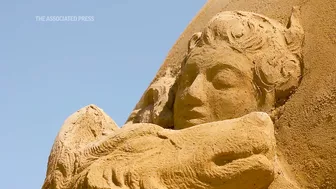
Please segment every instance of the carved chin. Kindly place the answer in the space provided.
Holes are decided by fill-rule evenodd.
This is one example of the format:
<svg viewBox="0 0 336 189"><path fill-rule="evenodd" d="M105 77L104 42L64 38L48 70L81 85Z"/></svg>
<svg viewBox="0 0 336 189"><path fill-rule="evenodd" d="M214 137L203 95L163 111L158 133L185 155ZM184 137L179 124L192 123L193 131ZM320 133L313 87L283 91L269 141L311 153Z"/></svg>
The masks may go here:
<svg viewBox="0 0 336 189"><path fill-rule="evenodd" d="M203 119L201 118L196 118L194 119L190 119L186 121L186 124L192 126L199 125L207 122Z"/></svg>
<svg viewBox="0 0 336 189"><path fill-rule="evenodd" d="M190 118L192 119L187 119L182 121L181 120L179 125L175 125L175 129L182 129L187 128L198 125L203 124L208 122L203 119L205 118Z"/></svg>

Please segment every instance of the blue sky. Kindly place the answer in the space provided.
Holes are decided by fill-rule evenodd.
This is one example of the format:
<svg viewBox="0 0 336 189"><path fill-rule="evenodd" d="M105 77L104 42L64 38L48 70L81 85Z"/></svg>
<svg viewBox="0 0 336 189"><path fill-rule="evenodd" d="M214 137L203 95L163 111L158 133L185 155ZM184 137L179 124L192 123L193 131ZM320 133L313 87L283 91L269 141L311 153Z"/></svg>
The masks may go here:
<svg viewBox="0 0 336 189"><path fill-rule="evenodd" d="M118 125L122 125L161 65L171 47L190 21L204 4L207 0L175 0L165 1L143 0L81 1L77 0L67 1L25 0L13 1L2 1L0 8L0 48L1 52L0 61L0 115L1 123L0 142L1 148L0 165L3 169L0 173L1 189L33 189L40 188L44 180L48 156L55 137L65 119L74 112L89 104L96 104L115 120ZM94 22L37 22L34 16L94 16Z"/></svg>

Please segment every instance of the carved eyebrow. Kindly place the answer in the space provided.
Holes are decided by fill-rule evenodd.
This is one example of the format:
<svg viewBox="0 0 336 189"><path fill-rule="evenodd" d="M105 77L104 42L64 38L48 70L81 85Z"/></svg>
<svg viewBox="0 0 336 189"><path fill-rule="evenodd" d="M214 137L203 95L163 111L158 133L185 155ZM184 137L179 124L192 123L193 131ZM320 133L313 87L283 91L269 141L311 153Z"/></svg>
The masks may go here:
<svg viewBox="0 0 336 189"><path fill-rule="evenodd" d="M220 71L224 69L228 69L231 70L236 73L240 75L247 75L241 71L241 70L236 67L232 65L223 63L218 63L220 64L217 64L211 68L210 67L209 73L214 73L213 76L214 76Z"/></svg>

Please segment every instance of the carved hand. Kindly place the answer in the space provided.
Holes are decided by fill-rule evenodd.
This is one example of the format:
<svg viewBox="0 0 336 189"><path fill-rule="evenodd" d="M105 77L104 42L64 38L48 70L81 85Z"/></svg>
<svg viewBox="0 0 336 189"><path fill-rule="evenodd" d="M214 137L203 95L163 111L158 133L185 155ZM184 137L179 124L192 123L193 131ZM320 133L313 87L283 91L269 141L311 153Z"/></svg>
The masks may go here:
<svg viewBox="0 0 336 189"><path fill-rule="evenodd" d="M99 189L112 188L138 188L149 189L153 188L180 189L192 188L197 189L216 189L225 188L236 189L267 188L273 180L273 163L275 155L275 142L272 122L266 113L251 113L241 118L204 124L182 130L168 130L152 124L138 124L127 126L100 142L87 153L92 157L96 157L79 175L73 188L95 188Z"/></svg>

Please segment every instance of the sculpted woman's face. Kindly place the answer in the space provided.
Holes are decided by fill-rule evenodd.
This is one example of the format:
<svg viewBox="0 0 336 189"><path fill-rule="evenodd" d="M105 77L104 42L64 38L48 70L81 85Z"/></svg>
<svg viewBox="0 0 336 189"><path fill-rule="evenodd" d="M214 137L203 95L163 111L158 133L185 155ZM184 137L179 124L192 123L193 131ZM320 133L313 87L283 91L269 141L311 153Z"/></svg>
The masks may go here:
<svg viewBox="0 0 336 189"><path fill-rule="evenodd" d="M174 104L174 121L175 129L181 129L204 123L234 118L242 116L253 111L257 111L258 107L257 93L253 81L253 64L248 58L241 54L230 49L225 48L219 45L216 47L204 46L193 49L182 70L181 78L180 78Z"/></svg>

